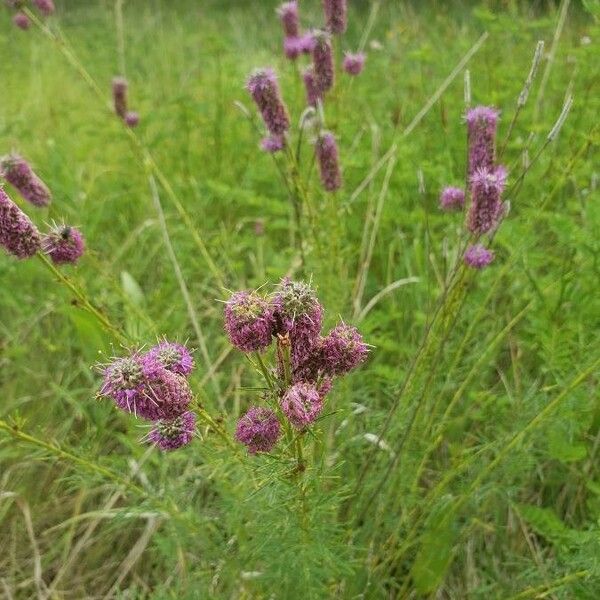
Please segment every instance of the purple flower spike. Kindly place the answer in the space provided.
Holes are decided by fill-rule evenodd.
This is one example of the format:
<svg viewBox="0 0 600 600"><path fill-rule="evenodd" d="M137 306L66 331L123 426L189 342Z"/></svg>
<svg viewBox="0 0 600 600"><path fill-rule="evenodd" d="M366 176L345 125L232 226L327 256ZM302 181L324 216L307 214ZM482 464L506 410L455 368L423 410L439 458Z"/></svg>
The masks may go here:
<svg viewBox="0 0 600 600"><path fill-rule="evenodd" d="M85 249L85 244L84 239L80 231L76 228L63 225L53 227L51 231L42 237L42 249L51 259L55 264L76 263L83 254Z"/></svg>
<svg viewBox="0 0 600 600"><path fill-rule="evenodd" d="M51 201L51 192L39 177L34 172L24 158L16 154L11 154L0 158L0 175L10 183L13 187L17 189L23 198L32 204L39 207L47 206Z"/></svg>
<svg viewBox="0 0 600 600"><path fill-rule="evenodd" d="M117 116L125 120L127 113L127 99L128 81L123 77L115 77L112 81L112 87L114 110Z"/></svg>
<svg viewBox="0 0 600 600"><path fill-rule="evenodd" d="M167 370L187 377L193 370L195 366L193 357L187 347L179 343L169 342L165 340L153 347L146 353L145 358L155 361Z"/></svg>
<svg viewBox="0 0 600 600"><path fill-rule="evenodd" d="M270 153L274 153L283 150L285 146L285 138L282 136L269 136L261 139L261 149L266 152Z"/></svg>
<svg viewBox="0 0 600 600"><path fill-rule="evenodd" d="M482 269L489 265L494 259L495 255L493 251L486 249L482 244L470 245L464 255L464 262L469 266L476 269Z"/></svg>
<svg viewBox="0 0 600 600"><path fill-rule="evenodd" d="M334 83L334 69L333 54L330 39L328 34L324 32L316 32L313 37L313 47L312 51L314 72L317 85L322 92L325 92L332 88Z"/></svg>
<svg viewBox="0 0 600 600"><path fill-rule="evenodd" d="M134 111L130 111L126 113L125 118L124 120L127 126L131 128L135 128L139 124L140 118L138 113Z"/></svg>
<svg viewBox="0 0 600 600"><path fill-rule="evenodd" d="M31 27L31 22L28 16L25 13L19 12L13 16L13 24L19 28L23 30L27 30Z"/></svg>
<svg viewBox="0 0 600 600"><path fill-rule="evenodd" d="M291 60L295 60L302 52L302 38L296 37L286 37L284 40L284 52L287 58Z"/></svg>
<svg viewBox="0 0 600 600"><path fill-rule="evenodd" d="M321 100L322 102L322 93L316 82L313 66L311 66L306 68L303 74L303 79L305 87L307 104L310 106L316 107Z"/></svg>
<svg viewBox="0 0 600 600"><path fill-rule="evenodd" d="M444 187L440 196L440 208L444 211L449 211L460 210L464 207L465 199L465 193L461 188L453 187Z"/></svg>
<svg viewBox="0 0 600 600"><path fill-rule="evenodd" d="M315 421L322 410L323 406L323 397L315 387L309 383L299 382L290 387L284 395L281 401L281 408L284 413L292 425L298 429L303 429Z"/></svg>
<svg viewBox="0 0 600 600"><path fill-rule="evenodd" d="M152 444L164 451L172 451L188 444L192 441L196 428L196 416L192 411L187 411L171 420L160 420L155 423L155 427L151 430L148 437Z"/></svg>
<svg viewBox="0 0 600 600"><path fill-rule="evenodd" d="M283 28L286 37L294 38L299 36L299 32L300 28L298 6L297 1L293 0L282 4L277 11L279 15Z"/></svg>
<svg viewBox="0 0 600 600"><path fill-rule="evenodd" d="M471 193L472 199L467 219L468 229L473 233L479 235L495 230L504 212L504 206L501 199L506 180L506 170L501 165L492 170L482 168L475 171L471 178Z"/></svg>
<svg viewBox="0 0 600 600"><path fill-rule="evenodd" d="M356 76L360 74L363 70L366 59L365 53L358 53L354 54L350 53L345 53L343 64L343 68L346 73L352 76Z"/></svg>
<svg viewBox="0 0 600 600"><path fill-rule="evenodd" d="M250 454L254 454L262 452L270 452L277 442L280 436L280 424L274 412L268 408L258 407L251 407L248 411L238 422L235 437L241 443L246 445Z"/></svg>
<svg viewBox="0 0 600 600"><path fill-rule="evenodd" d="M342 34L346 31L347 25L347 0L323 0L323 6L327 27L330 32L334 34Z"/></svg>
<svg viewBox="0 0 600 600"><path fill-rule="evenodd" d="M339 324L323 339L321 346L321 355L323 363L322 369L326 373L332 376L337 375L342 375L349 372L355 368L366 359L368 352L367 346L364 342L362 337L356 328L345 324Z"/></svg>
<svg viewBox="0 0 600 600"><path fill-rule="evenodd" d="M8 196L0 186L0 245L4 247L7 252L17 258L22 259L27 258L32 256L41 249L41 239L38 230L28 217Z"/></svg>
<svg viewBox="0 0 600 600"><path fill-rule="evenodd" d="M47 17L53 14L55 10L55 6L53 0L34 0L34 3L40 12L46 17Z"/></svg>
<svg viewBox="0 0 600 600"><path fill-rule="evenodd" d="M469 166L468 170L469 176L473 175L477 169L485 168L492 169L494 165L495 157L495 148L497 124L499 116L499 111L491 107L479 106L468 111L466 115L466 121L468 130Z"/></svg>
<svg viewBox="0 0 600 600"><path fill-rule="evenodd" d="M315 39L313 33L306 33L299 38L299 44L302 54L311 54L314 48L315 43Z"/></svg>
<svg viewBox="0 0 600 600"><path fill-rule="evenodd" d="M338 149L333 134L326 132L319 136L316 142L315 150L320 171L320 176L324 189L329 192L333 192L339 189L342 184L342 180L339 162Z"/></svg>
<svg viewBox="0 0 600 600"><path fill-rule="evenodd" d="M255 292L240 291L233 294L226 304L224 312L225 320L225 330L231 343L242 352L248 352L264 350L271 344L274 324L273 317L273 310L269 303Z"/></svg>
<svg viewBox="0 0 600 600"><path fill-rule="evenodd" d="M267 68L254 71L247 81L247 88L261 113L266 126L271 135L278 136L283 135L289 129L290 123L287 109L281 97L276 75L272 69Z"/></svg>

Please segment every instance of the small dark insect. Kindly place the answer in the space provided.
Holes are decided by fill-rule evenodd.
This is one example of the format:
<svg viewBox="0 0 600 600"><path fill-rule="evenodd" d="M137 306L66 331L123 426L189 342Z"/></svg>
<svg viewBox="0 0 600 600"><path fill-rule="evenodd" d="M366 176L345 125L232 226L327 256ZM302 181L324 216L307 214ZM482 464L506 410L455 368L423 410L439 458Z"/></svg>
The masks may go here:
<svg viewBox="0 0 600 600"><path fill-rule="evenodd" d="M62 239L67 240L70 238L72 228L68 226L65 226L62 230L60 235Z"/></svg>

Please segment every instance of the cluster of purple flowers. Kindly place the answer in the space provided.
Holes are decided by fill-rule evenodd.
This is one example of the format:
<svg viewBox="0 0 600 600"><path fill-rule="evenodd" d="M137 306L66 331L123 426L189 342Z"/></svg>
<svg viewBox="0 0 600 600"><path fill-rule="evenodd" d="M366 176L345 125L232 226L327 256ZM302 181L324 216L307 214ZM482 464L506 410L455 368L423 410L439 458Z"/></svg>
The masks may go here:
<svg viewBox="0 0 600 600"><path fill-rule="evenodd" d="M487 234L491 235L495 232L506 212L502 198L507 176L506 168L496 164L496 139L499 111L490 107L478 106L467 111L465 118L468 132L468 187L470 194L470 201L466 218L466 227L476 240ZM476 269L484 268L494 260L494 253L478 241L468 247L463 257L465 264ZM440 196L440 208L445 211L462 210L465 205L465 191L455 187L445 187Z"/></svg>
<svg viewBox="0 0 600 600"><path fill-rule="evenodd" d="M192 399L192 392L187 379L195 366L191 353L184 345L164 340L145 353L133 351L128 356L114 359L110 364L101 367L103 379L99 394L112 399L118 408L154 423L148 437L152 444L164 450L173 450L187 444L192 440L195 430L196 416L189 409Z"/></svg>
<svg viewBox="0 0 600 600"><path fill-rule="evenodd" d="M13 17L13 24L17 27L23 30L28 30L31 25L31 19L21 10L26 3L25 0L6 0L6 4L11 8L17 11ZM33 0L33 3L39 11L43 17L48 17L54 13L55 7L53 0Z"/></svg>
<svg viewBox="0 0 600 600"><path fill-rule="evenodd" d="M112 90L114 110L116 115L128 126L132 128L136 127L139 122L139 115L137 112L128 110L128 103L127 99L128 83L124 77L115 77L112 81Z"/></svg>
<svg viewBox="0 0 600 600"><path fill-rule="evenodd" d="M323 309L312 287L308 283L292 281L286 278L280 284L274 294L265 296L252 291L235 292L226 303L224 311L225 330L231 343L242 352L262 352L275 342L276 348L275 364L269 375L276 383L270 397L271 407L252 406L239 421L236 430L236 439L248 447L250 454L272 451L281 434L281 418L285 418L295 429L304 430L316 421L322 411L326 395L331 388L333 379L351 371L366 359L368 348L356 328L342 323L333 328L326 336L321 336Z"/></svg>
<svg viewBox="0 0 600 600"><path fill-rule="evenodd" d="M49 189L33 170L26 160L19 155L14 153L0 158L0 176L17 189L22 197L33 205L40 207L47 206L51 201L52 197Z"/></svg>

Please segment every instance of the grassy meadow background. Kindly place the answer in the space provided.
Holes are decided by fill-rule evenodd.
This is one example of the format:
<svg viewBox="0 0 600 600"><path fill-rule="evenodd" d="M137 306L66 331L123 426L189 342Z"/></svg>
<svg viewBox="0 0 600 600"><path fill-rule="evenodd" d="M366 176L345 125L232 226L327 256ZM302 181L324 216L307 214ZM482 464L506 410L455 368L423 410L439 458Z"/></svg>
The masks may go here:
<svg viewBox="0 0 600 600"><path fill-rule="evenodd" d="M320 469L310 473L310 528L299 528L289 487L272 479L267 458L237 460L210 430L186 449L165 456L139 442L147 429L96 396L100 377L90 366L121 351L35 260L19 262L0 255L0 419L39 442L0 429L0 598L598 598L600 594L600 417L598 360L600 354L599 51L598 3L518 2L382 2L368 40L366 71L352 82L343 78L325 116L339 143L345 183L334 207L322 195L313 169L310 186L317 206L319 235L337 254L308 249L307 270L326 309L327 327L342 317L359 328L373 348L368 363L335 386L330 402L335 414L323 425L327 452ZM222 303L229 290L258 287L295 272L297 261L289 235L290 207L271 157L258 150L258 136L235 101L254 111L243 83L253 67L275 66L295 125L304 107L304 91L293 64L283 58L275 0L127 0L124 4L124 55L132 108L141 112L138 134L170 182L215 264L211 269L166 192L158 186L168 228L213 369L200 351L192 384L203 404L232 434L237 416L251 403L257 378L241 354L231 350L222 328ZM42 32L17 30L4 6L0 18L0 155L15 149L32 161L55 195L50 209L24 208L37 224L63 219L83 230L89 250L77 267L64 269L135 341L149 345L161 334L200 346L166 248L145 170L123 128ZM411 132L406 128L484 31L490 34L469 62L473 103L502 109L499 141L504 138L538 39L546 42L546 53L530 97L510 139L504 160L514 182L522 167L524 146L532 158L557 118L568 93L575 101L563 129L528 173L495 240L496 262L473 278L453 331L435 353L418 389L398 406L380 449L372 444L407 372L455 254L464 217L438 210L440 187L464 182L466 143L462 70ZM57 16L51 19L110 100L110 79L121 71L113 1L57 2ZM343 49L358 48L373 3L353 2ZM358 195L356 189L394 143L397 161L380 169ZM320 1L300 2L304 26L321 22ZM425 402L416 430L402 442L417 402ZM448 483L427 505L424 494L447 476ZM91 465L105 468L139 486L133 490ZM405 278L418 279L377 297L387 286ZM418 464L431 443L437 447L423 470ZM552 47L562 7L567 9L564 26ZM356 486L364 461L373 461L365 478ZM445 408L455 396L455 405L438 429ZM387 472L396 447L401 456ZM552 411L541 412L560 395Z"/></svg>

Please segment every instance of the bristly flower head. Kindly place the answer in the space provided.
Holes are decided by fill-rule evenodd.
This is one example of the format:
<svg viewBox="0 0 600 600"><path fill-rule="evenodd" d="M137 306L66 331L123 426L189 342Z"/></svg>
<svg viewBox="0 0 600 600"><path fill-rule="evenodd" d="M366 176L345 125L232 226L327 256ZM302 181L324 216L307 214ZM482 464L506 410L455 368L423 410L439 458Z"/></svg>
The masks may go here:
<svg viewBox="0 0 600 600"><path fill-rule="evenodd" d="M315 421L321 412L323 407L323 398L315 386L309 383L299 382L290 387L285 393L281 401L281 409L293 426L298 429L303 429Z"/></svg>
<svg viewBox="0 0 600 600"><path fill-rule="evenodd" d="M445 211L461 210L464 206L465 200L465 194L463 189L449 186L443 189L440 196L440 208Z"/></svg>
<svg viewBox="0 0 600 600"><path fill-rule="evenodd" d="M241 443L246 445L250 454L254 454L262 452L270 452L277 442L280 436L280 424L275 413L270 409L256 406L250 408L246 414L239 420L236 429L236 439Z"/></svg>
<svg viewBox="0 0 600 600"><path fill-rule="evenodd" d="M334 67L333 54L331 44L330 37L326 32L318 31L313 34L313 45L312 52L314 73L317 86L324 93L333 87L335 74Z"/></svg>
<svg viewBox="0 0 600 600"><path fill-rule="evenodd" d="M323 0L323 5L327 27L330 32L336 34L342 34L346 31L347 25L347 0Z"/></svg>
<svg viewBox="0 0 600 600"><path fill-rule="evenodd" d="M181 415L169 420L160 420L156 422L154 427L150 432L148 437L150 442L155 446L164 451L172 451L190 443L193 439L196 428L196 415L190 411L186 411Z"/></svg>
<svg viewBox="0 0 600 600"><path fill-rule="evenodd" d="M299 36L300 29L298 5L296 0L285 2L277 9L283 28L285 36L288 37L294 38Z"/></svg>
<svg viewBox="0 0 600 600"><path fill-rule="evenodd" d="M17 189L23 198L32 204L39 207L47 206L51 201L51 193L49 189L35 173L25 159L19 155L15 154L11 154L0 158L0 175L10 183L13 187Z"/></svg>
<svg viewBox="0 0 600 600"><path fill-rule="evenodd" d="M341 170L339 164L338 148L333 134L329 132L320 133L315 145L315 150L320 172L320 176L322 184L325 190L329 192L333 192L339 189L342 184Z"/></svg>
<svg viewBox="0 0 600 600"><path fill-rule="evenodd" d="M491 107L479 106L467 111L465 118L468 130L469 163L468 170L469 176L473 175L476 170L484 168L493 169L495 158L496 132L499 115L499 111Z"/></svg>
<svg viewBox="0 0 600 600"><path fill-rule="evenodd" d="M116 115L125 120L127 113L127 99L128 81L123 77L115 77L112 81L112 88L114 108Z"/></svg>
<svg viewBox="0 0 600 600"><path fill-rule="evenodd" d="M56 264L76 263L83 254L85 250L85 244L83 236L77 228L64 225L56 225L46 234L42 237L42 249L52 260Z"/></svg>
<svg viewBox="0 0 600 600"><path fill-rule="evenodd" d="M363 70L366 59L366 55L363 53L355 53L355 54L346 52L344 58L343 63L343 67L345 72L350 75L355 76L359 75Z"/></svg>
<svg viewBox="0 0 600 600"><path fill-rule="evenodd" d="M157 362L165 369L184 376L188 376L193 370L195 366L193 356L185 345L164 340L149 350L144 357Z"/></svg>
<svg viewBox="0 0 600 600"><path fill-rule="evenodd" d="M264 122L269 132L273 135L279 136L284 134L289 129L290 123L287 109L281 97L275 73L272 69L268 68L254 70L248 80L246 86L261 113Z"/></svg>
<svg viewBox="0 0 600 600"><path fill-rule="evenodd" d="M504 212L504 208L501 197L506 181L506 171L504 167L499 166L494 169L477 169L471 177L471 202L467 219L468 229L473 233L479 235L495 230Z"/></svg>
<svg viewBox="0 0 600 600"><path fill-rule="evenodd" d="M136 352L127 357L116 359L103 369L104 380L100 390L101 395L111 397L119 408L140 417L154 421L165 419L170 420L180 415L187 410L192 398L191 390L185 378L163 368L157 361Z"/></svg>
<svg viewBox="0 0 600 600"><path fill-rule="evenodd" d="M361 335L356 328L342 323L334 328L322 341L320 351L323 363L322 368L324 372L330 375L342 375L347 373L355 368L366 359L368 352L368 348Z"/></svg>
<svg viewBox="0 0 600 600"><path fill-rule="evenodd" d="M469 266L476 269L481 269L486 267L493 261L495 256L493 251L486 249L482 244L470 245L464 255L464 262Z"/></svg>
<svg viewBox="0 0 600 600"><path fill-rule="evenodd" d="M140 118L138 113L134 111L128 111L125 116L124 120L126 125L131 128L135 128L139 124Z"/></svg>
<svg viewBox="0 0 600 600"><path fill-rule="evenodd" d="M233 294L230 299L226 302L224 311L225 323L225 330L231 343L242 352L250 352L262 350L271 344L274 324L273 315L273 309L269 302L255 292L241 291Z"/></svg>
<svg viewBox="0 0 600 600"><path fill-rule="evenodd" d="M266 152L271 153L275 153L284 149L285 145L285 136L269 136L261 139L261 149Z"/></svg>
<svg viewBox="0 0 600 600"><path fill-rule="evenodd" d="M55 8L53 0L34 0L34 3L38 9L43 15L47 17L53 14L55 10Z"/></svg>
<svg viewBox="0 0 600 600"><path fill-rule="evenodd" d="M41 246L41 239L38 230L28 217L8 196L0 186L0 245L4 247L7 252L17 258L22 259L30 257L40 250Z"/></svg>
<svg viewBox="0 0 600 600"><path fill-rule="evenodd" d="M322 93L316 82L313 66L308 66L303 73L303 79L305 87L307 104L310 106L316 107L321 100L322 102Z"/></svg>
<svg viewBox="0 0 600 600"><path fill-rule="evenodd" d="M315 43L314 33L309 32L299 37L299 42L302 54L311 54L313 50L314 46L316 42Z"/></svg>
<svg viewBox="0 0 600 600"><path fill-rule="evenodd" d="M13 24L19 28L23 30L27 30L31 27L31 22L29 18L26 14L22 12L17 12L13 17Z"/></svg>

